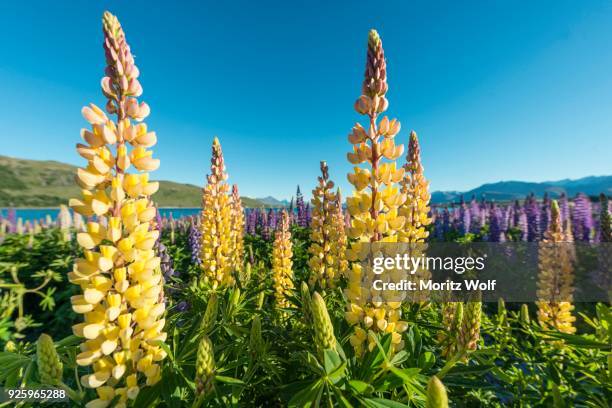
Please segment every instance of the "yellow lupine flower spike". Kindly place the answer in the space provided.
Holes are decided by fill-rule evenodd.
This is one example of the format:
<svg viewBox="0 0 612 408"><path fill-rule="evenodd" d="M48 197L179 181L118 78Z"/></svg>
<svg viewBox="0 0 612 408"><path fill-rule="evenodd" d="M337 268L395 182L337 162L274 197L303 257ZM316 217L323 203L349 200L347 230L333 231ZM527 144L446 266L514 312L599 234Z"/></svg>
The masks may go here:
<svg viewBox="0 0 612 408"><path fill-rule="evenodd" d="M78 365L92 367L92 372L83 376L80 381L85 387L96 388L98 398L88 402L87 407L106 407L118 396L117 407L126 406L128 399L135 399L141 386L155 384L160 378L160 370L157 362L166 356L160 345L165 340L164 325L163 281L158 260L152 248L159 234L151 223L156 213L150 195L158 189L158 183L150 183L147 171L154 170L159 164L148 148L154 145L156 135L144 137L135 129L147 129L144 124L132 125L132 120L141 121L149 114L149 106L135 99L143 92L137 77L139 73L119 21L112 14L105 12L103 18L104 44L107 62L106 75L102 81L102 90L107 99L106 110L109 115L116 115L116 123L101 109L93 104L82 109L82 113L93 129L80 132L87 145L77 144L77 152L88 161L87 166L77 171L77 182L84 189L82 199L72 199L69 204L80 214L88 216L95 215L97 219L88 223L86 230L77 235L77 241L85 250L83 259L76 260L68 279L82 288L84 294L71 297L74 312L84 315L84 322L74 325L73 332L84 339L77 360ZM126 174L131 165L141 173Z"/></svg>
<svg viewBox="0 0 612 408"><path fill-rule="evenodd" d="M292 249L291 234L289 230L289 222L287 213L284 209L281 214L281 219L275 234L275 239L273 245L272 258L273 280L277 308L285 308L289 306L290 302L288 296L294 287L293 281L292 258L293 254Z"/></svg>
<svg viewBox="0 0 612 408"><path fill-rule="evenodd" d="M214 288L221 286L230 286L234 284L233 272L235 264L233 239L232 226L232 201L229 192L229 186L226 182L227 178L221 146L218 140L215 136L212 147L211 172L207 177L207 183L203 190L201 220L200 224L201 234L201 247L200 252L202 275L202 280L208 283Z"/></svg>
<svg viewBox="0 0 612 408"><path fill-rule="evenodd" d="M402 195L406 197L405 201L399 208L398 213L405 220L404 225L398 235L398 241L413 244L409 246L410 255L415 258L421 256L427 248L425 241L429 234L426 228L431 223L429 203L430 202L429 183L424 176L424 170L421 161L419 141L416 133L412 131L409 138L408 152L406 158L407 162L403 167L405 173L400 182ZM431 272L421 266L416 272L407 278L413 281L426 280L431 279ZM427 297L427 292L418 292L419 300L425 301Z"/></svg>
<svg viewBox="0 0 612 408"><path fill-rule="evenodd" d="M576 331L574 324L576 319L572 314L574 307L572 303L574 288L573 284L574 280L573 265L574 256L571 229L564 229L562 225L559 207L557 201L553 200L551 204L551 221L542 241L539 247L539 265L540 269L537 287L537 294L539 299L536 303L538 307L538 321L546 329L555 329L561 332L572 334Z"/></svg>
<svg viewBox="0 0 612 408"><path fill-rule="evenodd" d="M310 236L312 243L308 250L311 256L308 263L310 270L309 286L313 287L317 284L324 289L328 287L334 288L339 277L344 274L348 268L345 254L347 241L344 229L344 217L342 211L340 194L333 191L334 183L329 179L328 168L326 162L321 162L321 170L322 176L318 177L319 185L313 190L311 232Z"/></svg>
<svg viewBox="0 0 612 408"><path fill-rule="evenodd" d="M348 283L345 293L348 300L346 315L347 322L354 326L354 334L349 338L358 356L367 348L372 349L375 345L375 340L367 334L369 329L380 333L391 333L395 351L403 347L401 333L406 330L406 323L401 321L401 312L393 298L385 299L385 293L375 293L370 288L374 275L370 269L358 263L368 255L370 243L383 242L398 242L398 236L404 228L405 217L397 211L404 203L406 195L398 189L398 183L404 179L405 168L398 168L395 161L403 151L403 146L395 144L394 136L399 132L400 126L397 120L384 117L378 122L378 115L386 110L388 106L386 95L388 89L386 63L381 39L375 29L369 32L365 76L362 87L362 94L355 103L355 110L368 117L369 125L365 127L356 123L348 137L354 151L347 156L352 164L366 163L364 167L355 167L353 172L348 175L348 180L355 188L352 197L347 198L347 206L350 216L350 226L347 234L352 241L346 253L347 260L355 262L347 273Z"/></svg>
<svg viewBox="0 0 612 408"><path fill-rule="evenodd" d="M231 216L232 220L231 227L231 242L232 248L231 253L232 255L231 260L233 271L239 271L243 269L244 249L244 240L245 224L244 212L240 196L238 190L238 186L234 184L232 187L231 206Z"/></svg>

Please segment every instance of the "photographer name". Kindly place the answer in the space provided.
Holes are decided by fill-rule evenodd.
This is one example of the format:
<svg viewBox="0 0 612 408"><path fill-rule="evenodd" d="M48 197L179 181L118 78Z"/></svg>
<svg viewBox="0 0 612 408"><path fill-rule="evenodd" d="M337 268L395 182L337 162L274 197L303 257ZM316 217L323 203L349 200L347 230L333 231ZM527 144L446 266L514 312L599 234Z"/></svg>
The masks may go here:
<svg viewBox="0 0 612 408"><path fill-rule="evenodd" d="M396 291L474 291L494 291L497 283L495 279L491 280L470 280L456 281L448 280L444 282L436 282L432 280L419 280L418 282L406 280L402 280L398 282L384 282L381 280L375 280L372 284L373 290L385 291L389 290Z"/></svg>

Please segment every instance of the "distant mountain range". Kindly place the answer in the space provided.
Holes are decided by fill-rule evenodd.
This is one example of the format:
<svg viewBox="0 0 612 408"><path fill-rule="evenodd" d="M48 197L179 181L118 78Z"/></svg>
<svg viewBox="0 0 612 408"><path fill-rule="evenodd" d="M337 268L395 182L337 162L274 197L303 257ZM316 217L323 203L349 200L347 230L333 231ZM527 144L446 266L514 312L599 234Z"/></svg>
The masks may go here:
<svg viewBox="0 0 612 408"><path fill-rule="evenodd" d="M503 201L522 199L531 193L541 198L546 192L552 198L558 197L564 192L570 197L574 196L579 193L584 193L590 196L596 196L603 192L608 195L612 195L612 176L590 176L574 180L566 179L555 181L540 182L504 181L493 183L484 184L474 189L465 192L451 191L436 191L432 193L432 203L458 202L463 194L465 200L470 200L473 195L479 199L483 196L488 200Z"/></svg>
<svg viewBox="0 0 612 408"><path fill-rule="evenodd" d="M277 198L270 196L266 196L268 197L260 198L256 198L257 201L264 204L268 205L271 207L284 207L289 206L290 202L287 200L283 200L275 199Z"/></svg>
<svg viewBox="0 0 612 408"><path fill-rule="evenodd" d="M0 156L0 207L56 207L62 204L66 204L71 197L80 197L80 190L74 180L77 167L55 161L42 161L19 159L4 156ZM161 207L201 207L201 200L202 188L194 185L184 184L168 181L160 181L160 188L154 197L156 203ZM265 207L271 207L276 206L246 197L242 197L243 205L248 208Z"/></svg>
<svg viewBox="0 0 612 408"><path fill-rule="evenodd" d="M38 161L0 156L0 207L55 207L68 202L69 198L79 196L79 189L74 180L77 167L55 161ZM465 200L470 200L473 195L479 199L484 196L487 200L507 201L525 198L530 192L541 198L547 192L551 198L556 198L564 192L571 197L581 192L591 196L596 196L603 192L612 196L612 176L590 176L574 180L566 179L557 181L537 182L507 181L484 184L474 189L465 192L453 191L436 191L432 193L432 203L458 202L462 194ZM155 195L155 202L162 207L199 207L201 203L201 187L189 184L185 184L168 181L160 181L160 189ZM289 206L289 200L281 200L270 196L257 199L242 197L243 205L248 208L268 208Z"/></svg>

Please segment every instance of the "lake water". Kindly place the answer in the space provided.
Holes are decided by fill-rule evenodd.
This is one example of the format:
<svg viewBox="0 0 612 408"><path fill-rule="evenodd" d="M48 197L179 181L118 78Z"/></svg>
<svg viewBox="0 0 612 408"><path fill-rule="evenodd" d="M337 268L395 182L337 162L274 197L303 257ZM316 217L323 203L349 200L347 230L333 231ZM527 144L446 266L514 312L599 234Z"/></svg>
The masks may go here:
<svg viewBox="0 0 612 408"><path fill-rule="evenodd" d="M55 220L59 212L59 208L15 208L17 218L21 218L25 221L30 220L36 220L45 219L49 215ZM170 217L171 214L174 219L176 219L187 216L195 215L200 212L200 208L159 208L162 217ZM7 217L8 212L8 208L0 208L0 215L3 217Z"/></svg>

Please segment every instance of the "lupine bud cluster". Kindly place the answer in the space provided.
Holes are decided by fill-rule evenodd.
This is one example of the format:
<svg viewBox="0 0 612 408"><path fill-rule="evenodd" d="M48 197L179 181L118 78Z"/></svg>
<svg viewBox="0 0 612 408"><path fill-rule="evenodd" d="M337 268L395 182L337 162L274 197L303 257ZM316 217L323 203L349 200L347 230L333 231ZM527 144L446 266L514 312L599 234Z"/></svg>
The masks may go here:
<svg viewBox="0 0 612 408"><path fill-rule="evenodd" d="M39 379L42 384L49 385L57 385L62 381L63 369L63 365L55 348L52 338L46 334L41 334L36 344L37 348L36 357L37 362Z"/></svg>
<svg viewBox="0 0 612 408"><path fill-rule="evenodd" d="M312 313L311 309L311 305L312 299L310 294L310 290L306 282L302 282L301 285L300 292L303 311L304 318L305 322L310 322L312 319L311 313Z"/></svg>
<svg viewBox="0 0 612 408"><path fill-rule="evenodd" d="M214 351L212 343L207 336L203 336L199 343L196 359L196 375L195 382L197 395L205 395L212 391L214 384L215 362Z"/></svg>
<svg viewBox="0 0 612 408"><path fill-rule="evenodd" d="M334 333L334 328L329 315L324 299L316 291L312 297L311 306L312 316L315 335L315 343L320 352L327 349L334 349L336 345L336 339Z"/></svg>
<svg viewBox="0 0 612 408"><path fill-rule="evenodd" d="M273 245L272 258L273 280L277 308L287 308L290 304L288 297L293 289L293 273L292 268L293 264L292 260L293 252L291 238L291 234L289 230L289 221L287 212L282 210L280 223L275 234L275 239Z"/></svg>
<svg viewBox="0 0 612 408"><path fill-rule="evenodd" d="M232 205L224 162L221 146L218 140L215 136L212 147L211 172L207 177L207 184L203 190L201 219L200 223L201 235L201 247L200 252L201 266L203 273L203 280L215 288L219 286L230 286L234 284L233 271L233 253L235 241L232 232Z"/></svg>
<svg viewBox="0 0 612 408"><path fill-rule="evenodd" d="M209 297L206 309L200 325L200 329L203 333L207 334L213 329L216 322L218 311L218 298L217 294L213 292Z"/></svg>
<svg viewBox="0 0 612 408"><path fill-rule="evenodd" d="M520 321L524 324L528 325L531 323L528 306L527 304L522 304L521 307L519 317L520 315Z"/></svg>
<svg viewBox="0 0 612 408"><path fill-rule="evenodd" d="M444 302L442 305L442 331L439 332L438 341L442 348L442 356L449 358L453 357L459 350L458 338L459 332L463 318L463 302Z"/></svg>
<svg viewBox="0 0 612 408"><path fill-rule="evenodd" d="M252 322L249 341L249 353L252 358L257 358L262 352L264 348L264 342L262 337L262 333L261 320L259 315L255 315Z"/></svg>
<svg viewBox="0 0 612 408"><path fill-rule="evenodd" d="M90 402L88 407L105 407L117 396L117 407L125 406L128 400L136 399L144 378L147 385L155 384L161 378L159 362L167 356L160 345L165 340L163 279L160 269L160 259L155 255L154 246L160 234L153 225L156 211L149 197L158 190L158 183L149 182L149 172L159 167L159 160L153 159L151 150L146 150L156 143L156 136L142 121L149 113L149 106L137 100L143 91L138 79L139 74L119 20L107 11L103 17L104 46L107 65L101 88L108 100L106 113L118 116L114 123L103 110L92 104L82 109L83 116L91 125L91 130L82 129L81 134L86 144L77 144L77 152L88 161L87 167L77 169L77 181L82 189L82 199L70 199L70 206L78 213L90 218L85 231L77 234L77 241L84 251L84 257L76 260L69 278L71 282L80 286L84 294L71 297L74 312L84 315L84 322L74 326L73 331L77 336L86 338L77 357L78 366L93 366L93 373L82 376L81 381L85 387L96 389L99 398ZM138 172L132 173L126 172L132 167Z"/></svg>
<svg viewBox="0 0 612 408"><path fill-rule="evenodd" d="M536 303L538 307L538 321L545 328L553 328L565 333L573 333L577 330L574 326L575 317L571 315L574 308L572 302L574 287L573 261L574 255L570 243L571 239L562 228L559 207L556 201L553 201L551 207L551 221L542 241L539 247L539 274L537 288L537 295L540 300Z"/></svg>
<svg viewBox="0 0 612 408"><path fill-rule="evenodd" d="M346 296L348 300L346 318L349 324L354 326L354 333L350 339L357 355L361 355L367 346L370 350L376 346L373 338L368 339L367 330L383 333L391 333L394 348L399 351L403 346L401 333L406 330L407 324L401 320L400 302L390 302L385 300L386 294L370 293L371 284L374 274L360 263L371 242L398 242L398 234L404 228L405 218L397 212L404 203L407 196L399 190L398 183L405 178L405 168L397 168L395 161L403 155L403 145L395 145L394 138L400 130L400 124L396 119L390 120L385 116L377 122L378 115L387 109L388 102L385 96L388 88L387 82L386 63L380 37L374 29L369 32L365 75L361 95L355 103L355 109L370 119L367 129L357 122L348 137L354 149L348 156L348 161L355 165L353 172L348 174L348 180L355 188L353 195L346 200L351 217L351 225L347 234L353 241L347 251L347 259L353 262L348 275L348 286L346 290ZM366 167L358 167L365 162Z"/></svg>
<svg viewBox="0 0 612 408"><path fill-rule="evenodd" d="M334 288L339 277L345 273L348 267L345 254L347 241L344 228L344 220L339 193L333 192L334 184L329 178L327 163L323 161L321 165L321 175L318 179L319 183L313 191L312 203L313 207L310 238L312 243L309 248L310 258L308 264L311 270L309 284L312 288L317 284L324 289L328 287Z"/></svg>
<svg viewBox="0 0 612 408"><path fill-rule="evenodd" d="M448 398L446 389L442 382L435 376L432 376L429 381L427 387L427 393L426 408L448 408Z"/></svg>
<svg viewBox="0 0 612 408"><path fill-rule="evenodd" d="M482 308L482 302L478 299L473 299L466 303L463 309L463 318L460 325L457 339L458 343L458 351L465 352L476 350L478 341L480 337L480 332ZM467 356L465 356L463 361L467 360Z"/></svg>

